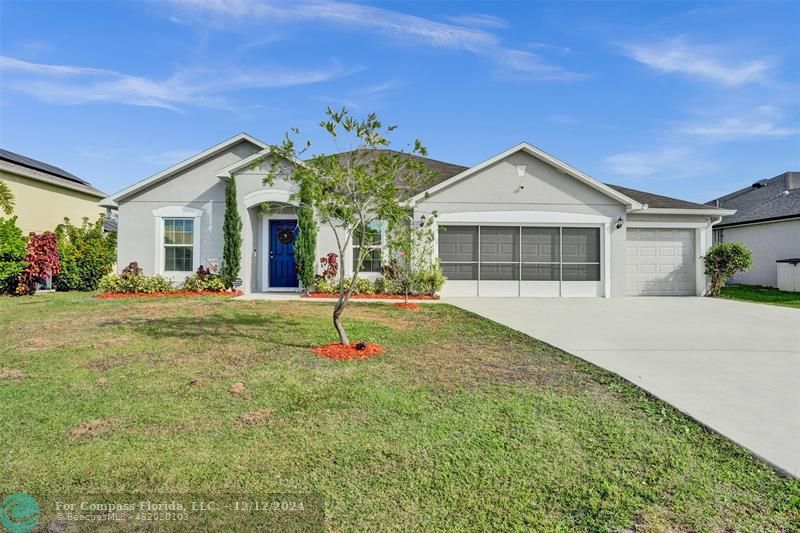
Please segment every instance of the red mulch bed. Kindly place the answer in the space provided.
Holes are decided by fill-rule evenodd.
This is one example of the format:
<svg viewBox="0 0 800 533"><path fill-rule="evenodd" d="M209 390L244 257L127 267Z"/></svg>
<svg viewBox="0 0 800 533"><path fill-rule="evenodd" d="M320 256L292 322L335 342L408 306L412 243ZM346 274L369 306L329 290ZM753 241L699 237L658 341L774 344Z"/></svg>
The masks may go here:
<svg viewBox="0 0 800 533"><path fill-rule="evenodd" d="M372 343L365 343L365 349L361 350L356 349L357 343L351 343L347 347L337 342L318 347L311 350L314 354L331 359L338 360L353 360L366 359L375 356L384 352L383 348L380 345Z"/></svg>
<svg viewBox="0 0 800 533"><path fill-rule="evenodd" d="M102 299L125 299L130 298L141 299L150 298L173 297L198 296L223 296L234 297L242 295L242 291L179 291L165 292L143 293L104 293L96 296L95 298Z"/></svg>
<svg viewBox="0 0 800 533"><path fill-rule="evenodd" d="M404 295L380 294L354 294L349 298L354 299L391 299L393 300L404 299ZM337 293L327 293L313 292L302 296L308 298L331 299L339 298ZM409 296L409 300L438 300L438 296L420 295L413 296Z"/></svg>
<svg viewBox="0 0 800 533"><path fill-rule="evenodd" d="M410 303L401 302L392 304L396 307L405 309L410 310L417 310L421 309L421 306L415 303L408 302Z"/></svg>

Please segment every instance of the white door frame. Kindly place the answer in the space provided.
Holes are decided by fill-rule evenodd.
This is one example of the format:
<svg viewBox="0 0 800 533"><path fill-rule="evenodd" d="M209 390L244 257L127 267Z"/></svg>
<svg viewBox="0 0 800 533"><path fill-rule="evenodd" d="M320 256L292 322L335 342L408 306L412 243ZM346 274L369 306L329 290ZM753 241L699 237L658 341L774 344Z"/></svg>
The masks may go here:
<svg viewBox="0 0 800 533"><path fill-rule="evenodd" d="M259 274L261 278L261 292L279 291L282 292L290 291L299 292L301 287L269 287L269 264L270 242L270 220L293 220L297 221L297 214L271 214L262 216L262 229L261 250L259 262Z"/></svg>

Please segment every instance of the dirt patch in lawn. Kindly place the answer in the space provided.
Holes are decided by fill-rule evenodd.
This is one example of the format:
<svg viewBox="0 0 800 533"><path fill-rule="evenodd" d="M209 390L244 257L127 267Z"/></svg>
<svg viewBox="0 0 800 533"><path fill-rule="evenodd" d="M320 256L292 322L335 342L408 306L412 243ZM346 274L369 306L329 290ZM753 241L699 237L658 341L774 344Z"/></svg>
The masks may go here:
<svg viewBox="0 0 800 533"><path fill-rule="evenodd" d="M236 382L231 385L229 389L229 393L233 396L244 397L249 397L250 394L244 382Z"/></svg>
<svg viewBox="0 0 800 533"><path fill-rule="evenodd" d="M100 377L96 382L97 385L101 390L106 391L108 387L109 383L107 378L103 377Z"/></svg>
<svg viewBox="0 0 800 533"><path fill-rule="evenodd" d="M68 435L70 440L73 442L96 437L110 432L116 424L115 419L96 419L85 422L69 431Z"/></svg>
<svg viewBox="0 0 800 533"><path fill-rule="evenodd" d="M242 424L250 426L256 426L265 425L270 419L275 412L271 409L262 409L260 410L251 411L241 415L238 419Z"/></svg>
<svg viewBox="0 0 800 533"><path fill-rule="evenodd" d="M421 306L418 304L410 302L406 303L407 302L403 302L399 303L394 303L393 306L399 308L409 310L416 311L421 309Z"/></svg>
<svg viewBox="0 0 800 533"><path fill-rule="evenodd" d="M17 369L8 368L0 369L0 379L11 379L18 380L23 378L27 376L27 375L24 371Z"/></svg>

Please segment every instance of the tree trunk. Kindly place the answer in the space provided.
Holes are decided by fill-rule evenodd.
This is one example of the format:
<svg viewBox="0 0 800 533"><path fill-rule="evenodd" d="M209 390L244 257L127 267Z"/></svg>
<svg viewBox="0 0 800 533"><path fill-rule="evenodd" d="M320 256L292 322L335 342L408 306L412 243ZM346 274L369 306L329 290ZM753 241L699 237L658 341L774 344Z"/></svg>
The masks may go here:
<svg viewBox="0 0 800 533"><path fill-rule="evenodd" d="M344 328L341 323L340 318L344 308L345 302L339 301L335 307L333 313L333 324L339 336L341 344L348 347L350 343L348 337Z"/></svg>

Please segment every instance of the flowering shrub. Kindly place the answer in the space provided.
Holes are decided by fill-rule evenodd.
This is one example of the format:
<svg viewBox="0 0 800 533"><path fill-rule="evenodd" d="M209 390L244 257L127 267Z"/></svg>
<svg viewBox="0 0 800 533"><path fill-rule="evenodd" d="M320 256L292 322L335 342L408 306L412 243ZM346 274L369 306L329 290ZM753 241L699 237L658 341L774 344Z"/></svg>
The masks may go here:
<svg viewBox="0 0 800 533"><path fill-rule="evenodd" d="M353 289L353 294L371 294L375 293L375 288L373 283L368 279L360 277L356 279L354 288ZM351 279L344 279L344 290L347 291L350 287L351 283Z"/></svg>
<svg viewBox="0 0 800 533"><path fill-rule="evenodd" d="M221 291L225 290L225 283L220 275L216 274L212 267L206 268L200 265L195 274L186 277L183 286L183 290L190 291Z"/></svg>
<svg viewBox="0 0 800 533"><path fill-rule="evenodd" d="M41 234L30 233L27 245L27 253L25 258L26 268L19 274L16 295L33 294L36 290L37 284L44 283L49 277L57 275L60 271L60 267L56 235L49 232Z"/></svg>
<svg viewBox="0 0 800 533"><path fill-rule="evenodd" d="M5 293L13 293L16 289L19 276L25 268L26 240L21 230L16 224L16 216L8 219L0 218L0 294Z"/></svg>

